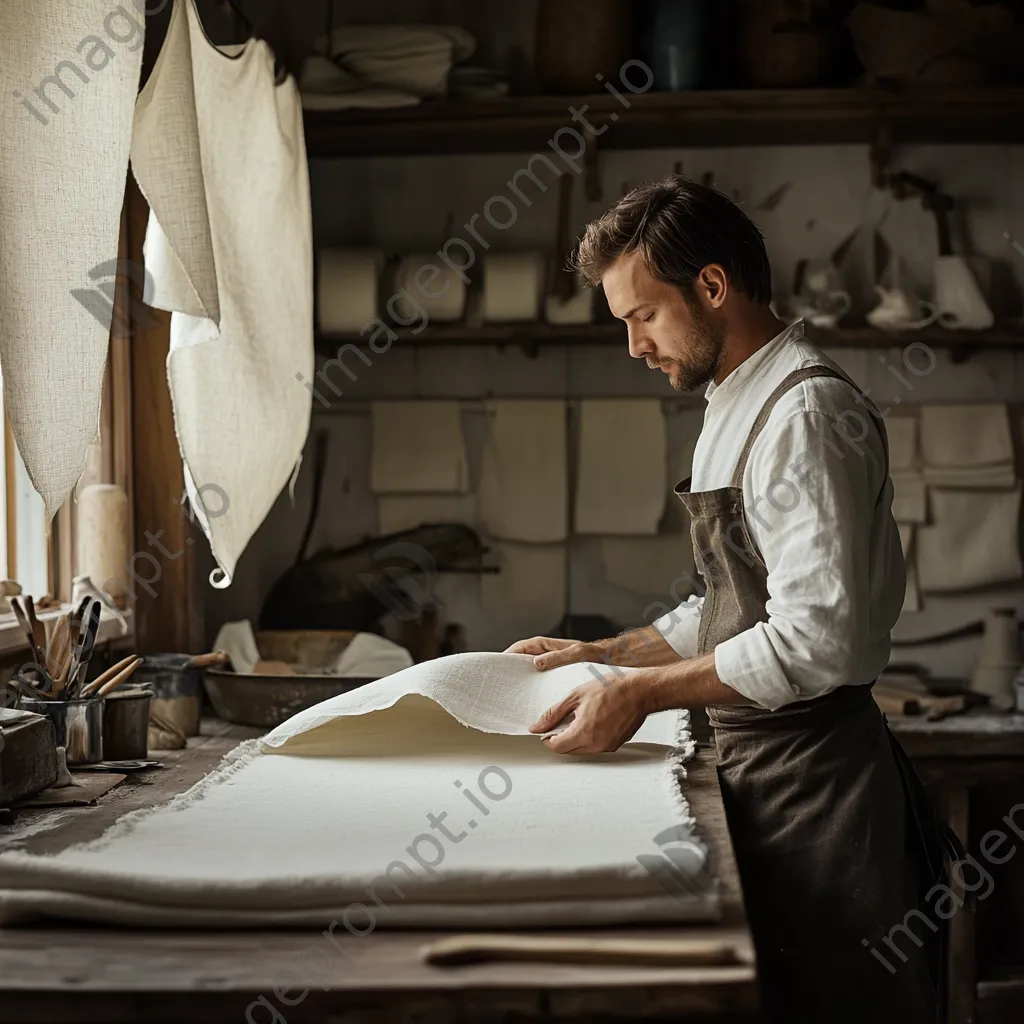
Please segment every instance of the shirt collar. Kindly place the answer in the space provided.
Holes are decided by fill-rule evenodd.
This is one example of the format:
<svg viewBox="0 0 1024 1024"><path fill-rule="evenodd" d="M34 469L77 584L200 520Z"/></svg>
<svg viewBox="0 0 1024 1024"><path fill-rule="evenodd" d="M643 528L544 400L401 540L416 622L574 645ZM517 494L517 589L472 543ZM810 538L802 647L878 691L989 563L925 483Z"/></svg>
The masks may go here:
<svg viewBox="0 0 1024 1024"><path fill-rule="evenodd" d="M719 385L712 380L708 385L705 394L706 401L711 402L714 396L718 396L715 400L720 402L724 398L739 392L751 378L755 374L777 355L779 351L791 342L801 340L804 335L804 321L801 318L788 326L760 349L745 360L728 375Z"/></svg>

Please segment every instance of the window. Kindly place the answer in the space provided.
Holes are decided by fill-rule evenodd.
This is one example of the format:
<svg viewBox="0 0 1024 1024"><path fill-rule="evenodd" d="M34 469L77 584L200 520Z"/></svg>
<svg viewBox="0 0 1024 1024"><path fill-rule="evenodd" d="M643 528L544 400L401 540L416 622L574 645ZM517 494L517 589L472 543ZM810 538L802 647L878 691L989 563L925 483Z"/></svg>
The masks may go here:
<svg viewBox="0 0 1024 1024"><path fill-rule="evenodd" d="M2 486L5 515L2 549L2 572L4 578L16 579L21 585L24 593L39 598L50 592L50 548L43 501L31 484L26 467L17 448L3 405L2 392L0 392L0 406L4 427L4 442L2 448Z"/></svg>

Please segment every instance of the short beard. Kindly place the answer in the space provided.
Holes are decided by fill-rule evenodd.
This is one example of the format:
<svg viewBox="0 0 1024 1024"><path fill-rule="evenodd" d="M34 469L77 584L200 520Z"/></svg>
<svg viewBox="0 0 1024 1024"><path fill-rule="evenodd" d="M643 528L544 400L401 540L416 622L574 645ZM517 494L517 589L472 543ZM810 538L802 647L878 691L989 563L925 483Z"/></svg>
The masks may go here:
<svg viewBox="0 0 1024 1024"><path fill-rule="evenodd" d="M725 339L725 329L713 324L696 301L687 303L691 312L692 333L685 359L663 360L658 365L666 368L672 389L681 392L689 392L706 385L713 380L720 363Z"/></svg>

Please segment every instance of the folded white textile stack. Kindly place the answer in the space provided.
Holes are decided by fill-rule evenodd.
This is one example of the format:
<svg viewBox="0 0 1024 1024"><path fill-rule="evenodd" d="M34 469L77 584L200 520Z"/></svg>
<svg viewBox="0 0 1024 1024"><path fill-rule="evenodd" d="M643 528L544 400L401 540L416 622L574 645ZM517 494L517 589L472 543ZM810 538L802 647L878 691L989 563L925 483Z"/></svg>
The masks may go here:
<svg viewBox="0 0 1024 1024"><path fill-rule="evenodd" d="M457 26L411 25L348 25L340 28L318 42L314 55L307 59L302 72L301 87L304 108L326 110L350 107L397 107L415 105L422 99L446 95L448 87L448 76L453 64L470 56L477 46L472 34Z"/></svg>
<svg viewBox="0 0 1024 1024"><path fill-rule="evenodd" d="M166 806L126 816L99 839L47 857L15 852L0 854L0 922L18 924L42 915L138 926L206 928L311 925L321 929L338 918L356 935L376 927L530 927L715 919L720 911L707 848L699 837L680 785L683 762L694 754L686 711L653 714L617 753L588 757L556 755L527 728L545 710L605 667L574 665L542 673L524 655L466 654L425 662L302 712L260 740L243 744L221 768ZM683 884L669 893L637 858L668 828L688 856L674 860Z"/></svg>

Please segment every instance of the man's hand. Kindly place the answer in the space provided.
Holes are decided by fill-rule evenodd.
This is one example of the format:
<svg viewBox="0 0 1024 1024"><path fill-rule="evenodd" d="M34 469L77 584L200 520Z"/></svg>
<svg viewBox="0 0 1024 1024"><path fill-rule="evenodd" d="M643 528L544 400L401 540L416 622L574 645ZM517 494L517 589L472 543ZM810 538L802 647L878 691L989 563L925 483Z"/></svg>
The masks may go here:
<svg viewBox="0 0 1024 1024"><path fill-rule="evenodd" d="M578 645L576 640L544 637L539 636L518 641L506 649L504 653L517 654L525 654L538 656L548 652L558 651Z"/></svg>
<svg viewBox="0 0 1024 1024"><path fill-rule="evenodd" d="M678 663L681 658L653 626L628 631L616 637L590 642L585 642L545 637L535 637L517 642L504 652L534 655L535 668L544 671L570 664L585 662L636 667L653 667Z"/></svg>
<svg viewBox="0 0 1024 1024"><path fill-rule="evenodd" d="M547 732L559 725L571 713L574 717L570 725L557 735L544 737L543 741L553 752L571 754L591 754L614 751L633 736L642 724L647 714L643 705L644 689L635 677L627 682L589 683L577 688L562 701L549 709L529 728L531 732L540 733Z"/></svg>

